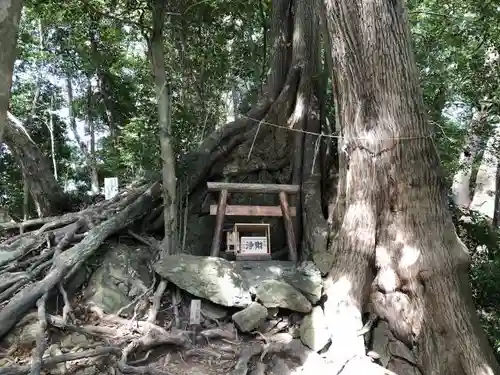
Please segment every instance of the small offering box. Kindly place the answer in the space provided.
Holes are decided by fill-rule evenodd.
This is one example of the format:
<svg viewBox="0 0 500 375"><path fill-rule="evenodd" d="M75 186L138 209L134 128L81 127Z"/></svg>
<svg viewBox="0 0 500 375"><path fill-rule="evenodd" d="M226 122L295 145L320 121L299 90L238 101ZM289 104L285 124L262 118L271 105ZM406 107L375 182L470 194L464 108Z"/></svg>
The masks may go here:
<svg viewBox="0 0 500 375"><path fill-rule="evenodd" d="M271 259L270 236L270 224L260 223L261 224L249 223L236 223L234 226L233 231L227 233L227 252L234 252L237 260L260 260Z"/></svg>

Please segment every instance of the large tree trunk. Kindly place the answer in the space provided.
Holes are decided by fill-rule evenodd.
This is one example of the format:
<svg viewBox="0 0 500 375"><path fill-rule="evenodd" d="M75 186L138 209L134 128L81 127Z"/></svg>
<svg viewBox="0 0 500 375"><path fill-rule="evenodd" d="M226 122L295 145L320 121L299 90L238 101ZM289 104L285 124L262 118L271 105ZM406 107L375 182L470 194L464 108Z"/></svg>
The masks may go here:
<svg viewBox="0 0 500 375"><path fill-rule="evenodd" d="M311 255L321 263L325 272L329 270L331 262L326 251L327 228L321 194L321 168L324 157L322 144L330 140L313 134L324 132L327 136L329 131L320 120L319 85L317 81L321 78L314 74L321 70L319 55L319 30L314 1L298 0L275 0L272 4L270 39L270 67L264 83L262 96L252 109L214 132L205 138L198 151L185 158L183 166L187 172L191 213L188 223L189 231L185 247L188 252L202 254L206 250L205 243L210 243L214 225L213 217L199 215L199 208L206 197L206 182L226 180L237 182L276 183L297 183L303 187L296 206L302 206L298 229L302 234L296 243L303 245L303 259ZM254 204L277 205L277 197L270 195L245 195L236 193L231 195L231 204ZM279 252L286 246L282 219L265 218L272 224L272 248ZM208 196L215 201L216 196Z"/></svg>
<svg viewBox="0 0 500 375"><path fill-rule="evenodd" d="M21 16L22 4L22 0L0 0L0 50L2 51L0 54L0 142L2 142L4 129L7 121L7 113L9 106L9 102L12 80L13 68L16 55L16 48L19 23Z"/></svg>
<svg viewBox="0 0 500 375"><path fill-rule="evenodd" d="M24 178L27 180L30 191L40 216L49 216L57 214L67 209L68 201L66 196L52 173L50 161L42 152L23 127L22 123L14 118L8 122L5 131L5 142L23 173ZM13 121L18 122L15 125Z"/></svg>
<svg viewBox="0 0 500 375"><path fill-rule="evenodd" d="M331 359L344 363L344 372L351 366L349 358L364 354L364 344L355 331L361 327L361 313L370 300L376 314L386 321L391 332L384 336L375 335L373 344L378 345L381 361L398 374L461 374L474 375L499 373L500 370L479 323L472 301L467 275L469 259L467 250L456 234L448 208L440 163L432 138L432 127L426 119L416 66L411 48L408 21L404 1L324 0L327 10L328 30L332 41L334 62L333 70L338 86L339 113L342 126L342 148L347 158L342 166L346 170L345 201L339 203L342 213L338 233L330 247L335 256L325 308L332 325L333 342L330 352Z"/></svg>

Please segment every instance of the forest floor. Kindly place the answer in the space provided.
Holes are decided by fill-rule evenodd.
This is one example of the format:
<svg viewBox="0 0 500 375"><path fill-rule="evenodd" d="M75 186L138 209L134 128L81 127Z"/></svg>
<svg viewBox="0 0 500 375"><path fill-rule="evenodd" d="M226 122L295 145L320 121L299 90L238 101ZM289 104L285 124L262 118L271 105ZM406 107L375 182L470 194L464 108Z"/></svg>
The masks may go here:
<svg viewBox="0 0 500 375"><path fill-rule="evenodd" d="M41 374L63 375L118 374L123 373L213 375L229 373L236 375L273 373L287 375L292 371L272 353L284 352L284 346L299 341L287 333L283 338L283 325L267 334L239 335L231 320L230 312L223 322L216 319L203 319L201 325L194 328L189 325L189 293L184 293L184 303L173 306L166 285L155 280L147 291L115 313L105 313L103 307L84 301L90 276L102 267L102 256L108 239L121 233L129 233L153 254L158 252L158 243L151 237L135 234L131 229L140 231L161 217L161 187L159 183L138 186L130 186L115 197L57 217L35 219L20 223L12 222L0 223L0 375ZM265 372L262 366L267 361L285 370ZM112 279L117 268L112 264L110 269L104 271L104 279ZM140 304L146 300L146 310Z"/></svg>
<svg viewBox="0 0 500 375"><path fill-rule="evenodd" d="M306 336L315 341L319 332L324 336L326 320L320 307L322 280L319 271L292 265L292 271L267 278L270 272L286 265L266 263L262 266L246 265L238 270L234 264L220 258L179 255L158 261L159 243L147 230L162 217L161 184L155 183L139 186L130 186L115 197L57 217L34 219L20 223L12 222L0 223L0 375L43 374L57 375L130 374L173 375L267 375L364 373L389 374L367 357L353 357L339 363L327 362L323 355L305 345ZM258 287L256 292L241 289L234 280L257 271L251 286L273 286L268 290ZM199 323L192 325L191 299L204 294L209 295L201 304ZM236 329L236 312L255 323L243 334ZM314 323L313 310L320 312L321 330L305 324L306 316ZM240 304L225 304L215 300L225 294L234 296ZM174 280L180 275L188 280L184 287ZM135 241L131 246L120 241L123 235ZM166 277L157 266L163 261L165 268ZM206 289L197 293L191 290L196 285ZM319 346L325 349L328 338ZM266 298L272 303L268 306L263 302ZM231 272L220 273L224 267ZM255 311L261 313L255 321Z"/></svg>
<svg viewBox="0 0 500 375"><path fill-rule="evenodd" d="M171 313L172 305L168 298L164 298L155 324L151 325L151 330L145 333L142 329L145 322L141 320L127 319L104 313L95 308L84 307L78 294L70 302L73 307L70 322L62 325L62 316L46 315L50 325L46 333L46 339L40 374L55 375L71 374L76 375L141 373L159 375L220 375L224 374L285 375L301 373L300 369L292 370L296 365L291 358L275 356L268 341L274 341L270 335L240 334L231 323L214 321L196 327L188 326L189 316L183 313L188 309L179 309L180 330L173 327L176 317ZM34 340L37 336L38 324L37 313L33 312L24 318L0 348L0 375L17 375L30 373L37 346ZM291 334L283 333L275 335L280 341L277 349L281 350L284 342L293 341ZM32 336L31 344L20 345L16 338ZM270 348L272 352L264 358ZM189 300L182 304L187 307ZM166 337L158 337L162 332ZM126 357L126 364L121 361ZM162 340L167 345L161 345Z"/></svg>

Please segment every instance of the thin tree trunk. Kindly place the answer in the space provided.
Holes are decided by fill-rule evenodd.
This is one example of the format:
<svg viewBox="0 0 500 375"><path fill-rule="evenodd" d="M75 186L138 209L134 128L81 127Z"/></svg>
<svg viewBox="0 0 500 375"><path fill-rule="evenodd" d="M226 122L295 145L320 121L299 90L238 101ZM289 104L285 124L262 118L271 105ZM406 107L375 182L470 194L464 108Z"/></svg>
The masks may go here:
<svg viewBox="0 0 500 375"><path fill-rule="evenodd" d="M23 221L24 221L28 220L29 216L29 196L30 198L29 182L25 175L24 177L23 175ZM40 217L40 213L39 211L39 215Z"/></svg>
<svg viewBox="0 0 500 375"><path fill-rule="evenodd" d="M95 124L93 116L93 95L91 81L89 76L87 82L87 127L90 137L90 151L88 157L89 166L91 183L91 190L94 195L99 194L99 185L97 163L96 155L95 138Z"/></svg>
<svg viewBox="0 0 500 375"><path fill-rule="evenodd" d="M334 72L338 83L343 151L346 155L346 193L339 231L331 246L334 262L329 278L325 313L331 323L332 345L329 350L330 359L345 364L345 373L351 367L350 358L365 355L364 341L356 332L362 325L361 315L370 300L376 314L388 323L391 335L380 341L383 359L389 369L401 375L410 374L471 375L499 373L499 368L479 322L472 300L467 275L469 259L467 250L457 236L447 205L446 193L436 148L431 137L434 129L427 120L415 62L410 42L409 25L404 1L325 0L328 28L333 48Z"/></svg>
<svg viewBox="0 0 500 375"><path fill-rule="evenodd" d="M48 128L50 136L51 146L51 156L52 160L53 170L54 177L57 182L58 178L58 175L56 153L55 147L54 130L54 119L53 112L55 107L54 102L54 94L51 98L51 102L49 111L48 112Z"/></svg>
<svg viewBox="0 0 500 375"><path fill-rule="evenodd" d="M113 113L113 105L112 100L110 97L110 89L108 79L105 72L102 68L104 62L100 52L96 32L97 34L98 24L93 23L90 33L91 52L92 56L92 62L95 68L95 73L99 83L99 95L103 104L106 116L106 121L110 131L111 139L113 140L113 144L117 141L118 131Z"/></svg>
<svg viewBox="0 0 500 375"><path fill-rule="evenodd" d="M88 150L86 145L81 139L79 134L77 130L76 117L74 111L73 92L71 79L68 74L66 78L66 84L68 99L68 112L70 124L73 134L77 143L85 158L89 157L88 156Z"/></svg>
<svg viewBox="0 0 500 375"><path fill-rule="evenodd" d="M492 223L493 228L498 228L500 224L500 158L497 163L496 169L495 184L495 192L494 213Z"/></svg>
<svg viewBox="0 0 500 375"><path fill-rule="evenodd" d="M174 241L177 228L177 205L176 190L175 157L172 142L172 122L171 85L167 78L165 71L163 30L164 26L164 9L165 3L161 0L153 0L153 28L149 44L157 100L161 153L163 163L162 168L163 191L164 207L164 222L165 236L163 242L164 250L164 254L170 254L178 252L178 244Z"/></svg>
<svg viewBox="0 0 500 375"><path fill-rule="evenodd" d="M471 180L475 180L475 176L473 176L473 164L477 159L485 145L488 138L489 132L488 118L489 112L482 108L474 113L468 129L466 141L459 160L459 169L455 175L453 180L452 191L454 203L463 208L469 208L471 202L472 196L470 188Z"/></svg>
<svg viewBox="0 0 500 375"><path fill-rule="evenodd" d="M76 118L73 105L73 92L71 79L68 75L66 79L66 84L68 99L68 111L70 126L76 141L85 159L89 173L91 184L91 190L93 194L98 194L99 188L97 165L95 154L95 133L94 124L92 116L92 91L90 79L87 80L87 95L86 126L90 136L90 150L80 136L77 127Z"/></svg>
<svg viewBox="0 0 500 375"><path fill-rule="evenodd" d="M20 0L0 0L0 89L0 142L3 142L3 135L7 120L7 113L9 106L10 94L13 70L16 54L17 37L23 2Z"/></svg>
<svg viewBox="0 0 500 375"><path fill-rule="evenodd" d="M35 117L40 96L42 87L43 68L44 62L43 60L38 60L37 65L36 84L35 89L32 100L31 107L30 111L28 111L28 115L24 121L24 126L26 129L30 129L34 117ZM41 19L38 20L39 34L39 54L43 53L44 49L44 33L42 21Z"/></svg>

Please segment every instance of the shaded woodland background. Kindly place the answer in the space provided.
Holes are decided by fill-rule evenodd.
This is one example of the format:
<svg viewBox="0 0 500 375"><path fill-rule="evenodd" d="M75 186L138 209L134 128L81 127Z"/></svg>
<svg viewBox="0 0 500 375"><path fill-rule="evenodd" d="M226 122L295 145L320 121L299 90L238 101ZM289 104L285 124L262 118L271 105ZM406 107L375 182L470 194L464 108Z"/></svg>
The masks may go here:
<svg viewBox="0 0 500 375"><path fill-rule="evenodd" d="M161 180L161 164L155 89L145 36L150 32L151 24L148 5L140 2L69 1L29 1L25 4L18 43L19 53L15 68L10 111L21 122L49 164L60 186L71 194L73 206L84 205L92 199L88 192L97 192L96 185L102 186L104 177L117 176L122 187L142 175ZM412 36L428 113L436 129L436 142L445 169L456 226L460 236L472 253L471 277L478 312L496 353L500 354L500 163L498 146L500 125L499 87L500 13L495 2L408 0L412 27ZM177 160L198 146L207 134L244 113L257 101L269 65L270 47L266 41L270 28L270 1L179 1L171 1L164 26L164 48L166 72L172 91L172 114L173 146ZM20 165L5 144L0 144L0 205L15 219L37 217L36 207L29 195ZM333 100L327 100L327 117L334 124ZM177 177L183 177L185 165L178 163ZM326 95L331 98L331 84Z"/></svg>

